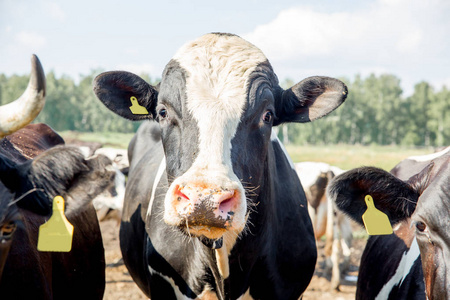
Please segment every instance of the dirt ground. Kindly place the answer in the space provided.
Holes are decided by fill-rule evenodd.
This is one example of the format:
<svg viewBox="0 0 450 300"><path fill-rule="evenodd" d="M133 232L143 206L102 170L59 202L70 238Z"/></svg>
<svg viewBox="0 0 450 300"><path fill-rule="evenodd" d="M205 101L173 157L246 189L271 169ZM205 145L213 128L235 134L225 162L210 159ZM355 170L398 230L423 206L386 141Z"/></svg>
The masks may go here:
<svg viewBox="0 0 450 300"><path fill-rule="evenodd" d="M101 226L104 242L106 262L106 286L104 300L136 300L147 299L131 278L125 266L120 262L121 256L119 245L119 226L116 221L112 220L101 222ZM323 262L324 264L323 249L324 243L319 241L319 251L315 274L308 288L304 294L303 300L326 300L330 299L337 300L349 300L355 298L356 282L346 281L341 286L341 291L330 290L329 276L324 273ZM345 275L356 276L362 251L366 241L362 239L353 240L354 249L351 260L351 266L349 272Z"/></svg>

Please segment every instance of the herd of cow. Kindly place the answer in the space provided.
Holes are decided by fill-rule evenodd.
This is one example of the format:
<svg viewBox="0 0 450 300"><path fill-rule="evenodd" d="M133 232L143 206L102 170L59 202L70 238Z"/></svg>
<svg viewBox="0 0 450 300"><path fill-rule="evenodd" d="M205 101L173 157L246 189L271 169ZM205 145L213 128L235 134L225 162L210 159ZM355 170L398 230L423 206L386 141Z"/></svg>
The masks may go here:
<svg viewBox="0 0 450 300"><path fill-rule="evenodd" d="M450 148L429 156L411 158L401 162L390 173L374 167L363 167L347 171L321 163L292 163L283 146L272 131L272 127L287 122L309 122L327 115L341 105L347 97L347 87L337 79L317 76L304 79L287 90L282 89L268 60L258 48L239 37L231 34L211 33L185 44L165 67L160 84L152 86L132 73L117 71L103 73L95 78L93 89L99 100L114 113L131 120L144 120L129 146L126 189L122 191L124 178L111 158L101 153L83 155L80 147L66 146L64 140L46 124L29 124L44 106L45 92L45 76L37 56L33 56L31 77L27 89L19 99L0 107L0 197L0 299L102 299L105 286L105 268L104 251L97 215L92 202L98 202L105 192L115 188L124 200L114 204L121 211L120 244L124 262L130 274L143 293L153 299L300 299L312 278L317 258L316 240L326 235L326 251L332 271L332 286L338 289L343 268L348 264L351 253L352 231L347 215L359 224L366 207L364 195L371 195L377 208L387 214L394 230L394 234L369 237L360 263L356 299L450 299ZM53 198L59 194L66 199L66 216L75 227L72 250L68 253L37 251L38 228L51 216Z"/></svg>

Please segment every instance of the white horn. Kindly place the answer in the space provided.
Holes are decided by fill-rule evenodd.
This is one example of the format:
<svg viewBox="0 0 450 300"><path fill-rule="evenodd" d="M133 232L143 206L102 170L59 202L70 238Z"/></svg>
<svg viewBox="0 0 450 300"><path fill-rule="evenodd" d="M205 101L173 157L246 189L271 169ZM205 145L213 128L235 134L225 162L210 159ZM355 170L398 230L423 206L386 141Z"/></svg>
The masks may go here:
<svg viewBox="0 0 450 300"><path fill-rule="evenodd" d="M31 58L31 62L32 66L31 75L27 88L23 94L16 100L0 107L0 138L1 138L16 131L30 123L34 120L43 108L45 103L45 75L41 64L37 56L33 54Z"/></svg>

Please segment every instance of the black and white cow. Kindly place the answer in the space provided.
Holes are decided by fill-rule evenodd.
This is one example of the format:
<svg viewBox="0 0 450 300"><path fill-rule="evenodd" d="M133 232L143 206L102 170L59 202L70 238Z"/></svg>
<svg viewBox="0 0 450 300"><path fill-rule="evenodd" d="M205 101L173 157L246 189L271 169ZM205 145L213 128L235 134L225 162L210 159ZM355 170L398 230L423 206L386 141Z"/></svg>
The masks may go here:
<svg viewBox="0 0 450 300"><path fill-rule="evenodd" d="M365 195L372 195L376 208L387 214L393 226L394 234L377 236L370 236L361 259L360 269L357 286L356 299L449 299L450 293L450 153L446 152L422 166L420 171L415 171L411 161L402 161L392 171L403 175L398 178L387 172L377 168L369 167L354 169L335 178L329 187L328 193L335 201L338 207L362 225L361 217L367 208L364 199ZM410 170L409 176L401 170L405 167Z"/></svg>
<svg viewBox="0 0 450 300"><path fill-rule="evenodd" d="M272 135L272 126L287 122L308 122L328 114L343 102L347 94L346 86L336 79L325 77L310 77L287 90L282 90L268 60L258 48L237 36L229 34L214 33L205 35L184 45L175 55L164 70L161 83L154 88L137 76L126 72L109 72L101 74L95 79L94 90L99 99L115 113L132 120L154 119L158 122L144 122L129 146L130 166L120 233L120 242L125 263L141 290L152 299L299 299L311 280L317 256L313 232L304 193L293 166L277 138ZM135 115L130 110L131 100L146 108L149 115Z"/></svg>
<svg viewBox="0 0 450 300"><path fill-rule="evenodd" d="M450 152L450 146L449 146L437 152L426 155L412 156L405 159L396 165L390 172L390 173L399 178L403 180L407 180L412 174L416 174L423 170L433 159L437 158L446 154Z"/></svg>

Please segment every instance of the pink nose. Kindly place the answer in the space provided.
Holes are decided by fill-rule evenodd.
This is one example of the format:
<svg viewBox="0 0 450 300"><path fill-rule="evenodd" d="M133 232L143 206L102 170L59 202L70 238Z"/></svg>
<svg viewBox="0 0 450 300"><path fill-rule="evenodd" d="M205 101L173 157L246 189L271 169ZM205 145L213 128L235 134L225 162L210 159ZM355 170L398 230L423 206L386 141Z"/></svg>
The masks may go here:
<svg viewBox="0 0 450 300"><path fill-rule="evenodd" d="M176 186L174 190L174 202L177 212L181 215L185 215L187 216L195 213L201 210L203 214L208 214L208 212L213 212L215 218L219 219L228 220L234 215L234 211L236 208L238 200L238 192L235 190L224 189L208 185L206 186L202 186L194 184L189 184L182 186Z"/></svg>

